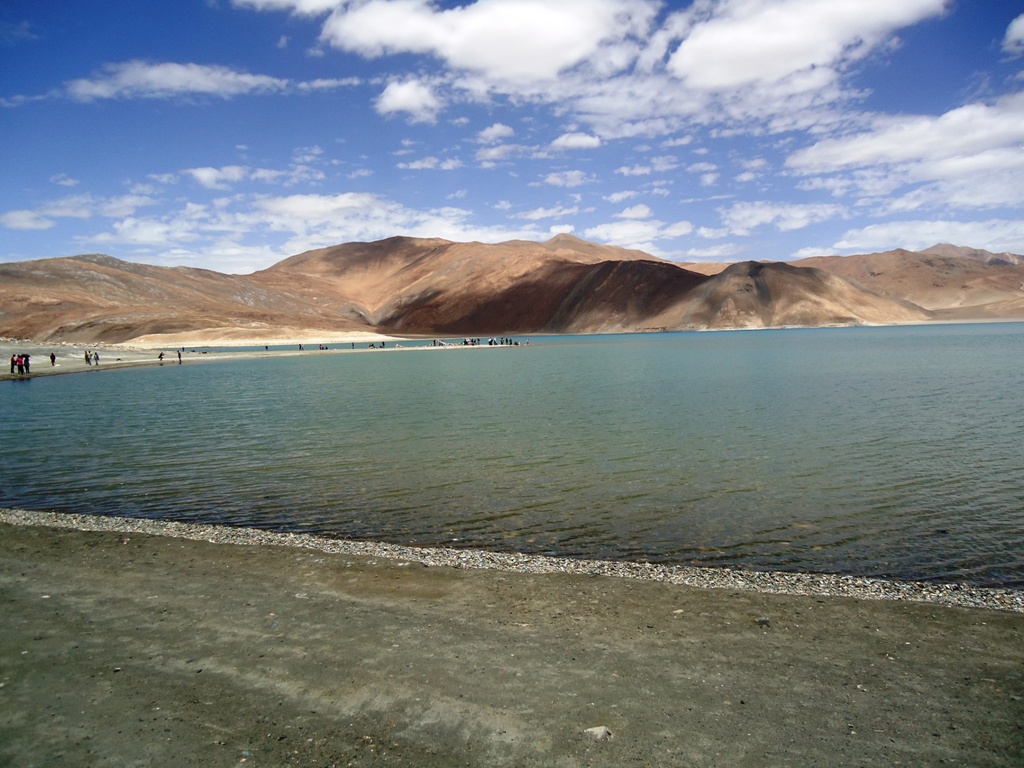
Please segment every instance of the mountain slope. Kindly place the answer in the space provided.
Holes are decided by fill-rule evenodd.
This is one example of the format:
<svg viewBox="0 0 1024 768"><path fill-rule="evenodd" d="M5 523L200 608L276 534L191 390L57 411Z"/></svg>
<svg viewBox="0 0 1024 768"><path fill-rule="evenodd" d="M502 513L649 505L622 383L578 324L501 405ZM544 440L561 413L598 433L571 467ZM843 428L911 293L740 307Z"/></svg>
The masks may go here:
<svg viewBox="0 0 1024 768"><path fill-rule="evenodd" d="M909 301L930 310L941 310L966 317L983 316L1001 306L1007 317L1016 317L1014 307L1024 309L1024 266L997 262L988 262L960 255L941 255L897 249L881 253L841 257L837 256L807 258L793 264L800 266L817 267L854 281L882 295Z"/></svg>
<svg viewBox="0 0 1024 768"><path fill-rule="evenodd" d="M399 237L371 243L351 243L298 254L250 276L225 275L205 270L146 266L97 255L0 264L0 336L55 340L122 342L140 338L169 346L230 339L269 340L313 339L326 334L368 331L400 335L496 335L502 333L574 333L921 321L930 314L900 299L881 295L885 282L859 284L818 269L752 262L732 265L716 276L700 274L637 251L589 243L564 234L543 243L512 241L494 245ZM974 261L980 271L1002 268Z"/></svg>
<svg viewBox="0 0 1024 768"><path fill-rule="evenodd" d="M664 326L679 328L760 328L798 325L807 326L917 322L929 319L929 313L913 304L880 296L824 270L796 267L781 263L748 262L732 265L709 279L664 319Z"/></svg>
<svg viewBox="0 0 1024 768"><path fill-rule="evenodd" d="M136 264L101 255L83 256L0 264L0 335L33 339L119 342L145 335L230 329L259 334L280 326L324 328L337 326L338 318L295 297L268 290L244 278L205 270L180 267L170 268Z"/></svg>

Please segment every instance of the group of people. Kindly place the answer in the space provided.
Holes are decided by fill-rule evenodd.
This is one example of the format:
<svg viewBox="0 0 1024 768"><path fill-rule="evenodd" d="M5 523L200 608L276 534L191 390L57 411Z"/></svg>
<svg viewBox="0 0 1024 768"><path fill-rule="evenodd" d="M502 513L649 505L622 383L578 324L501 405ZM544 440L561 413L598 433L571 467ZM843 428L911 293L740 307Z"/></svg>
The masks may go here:
<svg viewBox="0 0 1024 768"><path fill-rule="evenodd" d="M10 370L11 374L25 375L31 373L31 355L27 353L13 353L10 359ZM56 359L56 355L51 352L49 356L51 362L51 366L55 365Z"/></svg>
<svg viewBox="0 0 1024 768"><path fill-rule="evenodd" d="M12 375L16 372L20 375L25 375L26 373L30 373L30 354L12 354L10 361L10 370Z"/></svg>
<svg viewBox="0 0 1024 768"><path fill-rule="evenodd" d="M94 364L98 366L100 361L100 357L98 352L94 353L88 350L87 349L84 353L85 364L90 365Z"/></svg>
<svg viewBox="0 0 1024 768"><path fill-rule="evenodd" d="M488 346L519 346L520 342L508 337L501 337L499 338L489 338L487 342ZM482 339L478 338L465 338L462 343L463 346L478 346L482 344ZM434 340L433 346L446 346L447 344L443 341Z"/></svg>

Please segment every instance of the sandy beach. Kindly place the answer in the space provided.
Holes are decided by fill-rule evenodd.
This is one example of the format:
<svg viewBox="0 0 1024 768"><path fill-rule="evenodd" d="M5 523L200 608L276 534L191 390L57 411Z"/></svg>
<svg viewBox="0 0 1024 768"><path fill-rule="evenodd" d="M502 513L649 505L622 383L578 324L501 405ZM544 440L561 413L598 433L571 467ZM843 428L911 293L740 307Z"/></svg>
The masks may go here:
<svg viewBox="0 0 1024 768"><path fill-rule="evenodd" d="M131 367L171 365L179 364L177 353L181 349L181 364L187 364L275 355L313 355L406 350L469 349L458 345L441 347L421 346L402 346L408 339L365 333L321 335L322 342L304 337L281 339L235 339L228 341L210 338L192 338L189 343L176 347L141 337L130 345L84 344L65 342L52 343L0 338L0 381L63 374L107 371ZM30 373L20 374L10 369L10 356L30 354ZM86 363L85 351L99 355L99 363ZM269 346L269 351L242 348ZM378 346L382 340L387 345L383 350ZM52 365L50 358L51 352L56 357ZM325 344L326 350L319 349L319 343ZM217 347L219 351L211 351L206 347ZM368 346L375 343L374 350Z"/></svg>
<svg viewBox="0 0 1024 768"><path fill-rule="evenodd" d="M930 603L926 588L910 599L868 599L820 594L795 595L568 572L518 572L501 567L434 565L429 550L379 549L241 530L6 512L0 530L0 579L6 626L0 637L0 764L23 766L249 765L584 766L938 765L1017 766L1024 760L1024 615L1011 592L1009 611Z"/></svg>

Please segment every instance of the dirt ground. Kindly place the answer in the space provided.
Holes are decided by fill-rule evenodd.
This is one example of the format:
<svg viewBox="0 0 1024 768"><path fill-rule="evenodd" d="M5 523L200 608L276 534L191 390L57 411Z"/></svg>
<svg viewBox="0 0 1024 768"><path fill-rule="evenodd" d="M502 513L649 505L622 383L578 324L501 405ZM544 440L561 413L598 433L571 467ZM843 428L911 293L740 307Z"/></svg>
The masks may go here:
<svg viewBox="0 0 1024 768"><path fill-rule="evenodd" d="M0 525L0 766L487 766L1019 766L1024 764L1024 614L906 603L740 593L594 576L470 571L278 547L230 545L143 535Z"/></svg>

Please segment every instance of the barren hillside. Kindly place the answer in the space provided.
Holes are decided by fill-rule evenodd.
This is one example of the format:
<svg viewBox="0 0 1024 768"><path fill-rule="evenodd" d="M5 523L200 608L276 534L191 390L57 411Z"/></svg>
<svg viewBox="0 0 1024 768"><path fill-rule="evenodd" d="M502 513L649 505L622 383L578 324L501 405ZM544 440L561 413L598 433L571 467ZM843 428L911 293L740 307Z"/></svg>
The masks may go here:
<svg viewBox="0 0 1024 768"><path fill-rule="evenodd" d="M935 317L1024 317L1024 267L998 259L903 252L805 260L796 265L750 262L694 271L637 251L590 243L566 234L542 243L512 241L493 245L400 237L369 243L351 243L298 254L250 276L226 275L199 269L146 266L99 255L0 264L0 336L48 340L124 342L140 338L169 345L234 339L282 341L361 331L401 335L494 335L502 333L572 333L916 322Z"/></svg>

